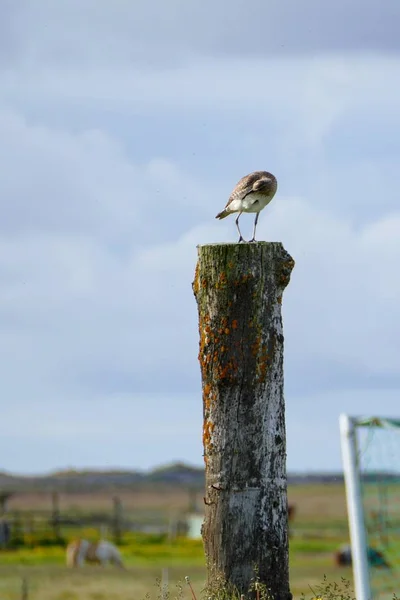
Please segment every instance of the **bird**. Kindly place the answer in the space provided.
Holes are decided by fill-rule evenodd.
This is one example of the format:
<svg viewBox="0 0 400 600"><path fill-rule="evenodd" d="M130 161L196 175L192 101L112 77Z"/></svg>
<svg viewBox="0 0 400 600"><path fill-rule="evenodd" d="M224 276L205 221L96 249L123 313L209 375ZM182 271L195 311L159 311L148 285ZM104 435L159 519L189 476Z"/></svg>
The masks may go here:
<svg viewBox="0 0 400 600"><path fill-rule="evenodd" d="M260 211L268 205L274 196L277 190L277 179L272 173L265 171L255 171L241 178L233 190L223 211L219 212L216 216L217 219L223 219L233 213L239 213L235 221L239 236L239 243L245 241L241 233L239 226L239 218L243 212L250 213L256 213L252 239L248 242L256 242L255 235Z"/></svg>

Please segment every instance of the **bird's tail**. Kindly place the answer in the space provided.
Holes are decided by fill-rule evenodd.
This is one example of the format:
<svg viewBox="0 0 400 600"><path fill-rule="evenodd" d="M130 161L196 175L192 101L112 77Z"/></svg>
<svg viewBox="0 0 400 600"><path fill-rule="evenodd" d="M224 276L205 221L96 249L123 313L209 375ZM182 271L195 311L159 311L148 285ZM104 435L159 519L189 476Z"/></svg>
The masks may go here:
<svg viewBox="0 0 400 600"><path fill-rule="evenodd" d="M224 209L224 210L217 214L215 218L220 219L226 218L226 217L232 212L227 209Z"/></svg>

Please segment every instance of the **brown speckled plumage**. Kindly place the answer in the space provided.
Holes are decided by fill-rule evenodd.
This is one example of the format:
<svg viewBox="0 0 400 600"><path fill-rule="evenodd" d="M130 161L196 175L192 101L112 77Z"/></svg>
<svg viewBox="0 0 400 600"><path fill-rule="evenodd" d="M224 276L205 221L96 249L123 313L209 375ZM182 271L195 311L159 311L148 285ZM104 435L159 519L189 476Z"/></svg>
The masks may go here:
<svg viewBox="0 0 400 600"><path fill-rule="evenodd" d="M273 197L277 189L277 181L274 175L266 171L256 171L241 178L235 187L230 196L226 205L226 207L234 200L238 199L242 200L251 193L257 191L262 191L263 194ZM263 178L267 178L270 180L264 186L260 185L263 181Z"/></svg>
<svg viewBox="0 0 400 600"><path fill-rule="evenodd" d="M244 241L240 231L238 221L242 212L247 212L256 213L254 225L253 238L249 241L254 242L257 223L260 211L271 201L275 194L277 189L277 179L272 173L265 171L256 171L241 178L239 182L237 183L228 200L224 210L217 215L215 218L222 219L233 213L239 213L236 220L236 224L239 234L239 242Z"/></svg>

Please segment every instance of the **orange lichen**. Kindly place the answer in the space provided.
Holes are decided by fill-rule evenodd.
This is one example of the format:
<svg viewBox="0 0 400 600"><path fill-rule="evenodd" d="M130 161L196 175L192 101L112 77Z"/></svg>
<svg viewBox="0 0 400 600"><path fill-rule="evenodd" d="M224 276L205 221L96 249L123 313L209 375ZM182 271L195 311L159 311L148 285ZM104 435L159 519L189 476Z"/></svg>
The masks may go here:
<svg viewBox="0 0 400 600"><path fill-rule="evenodd" d="M251 346L251 352L253 357L259 356L258 355L262 340L261 336L257 336L255 341Z"/></svg>
<svg viewBox="0 0 400 600"><path fill-rule="evenodd" d="M229 328L225 328L224 332L227 336L230 332Z"/></svg>
<svg viewBox="0 0 400 600"><path fill-rule="evenodd" d="M282 295L281 295L277 297L277 301L279 305L280 304L281 306L282 302Z"/></svg>
<svg viewBox="0 0 400 600"><path fill-rule="evenodd" d="M282 262L281 268L279 272L278 283L280 283L284 288L288 285L290 278L290 276L295 264L294 260L291 258L283 263Z"/></svg>
<svg viewBox="0 0 400 600"><path fill-rule="evenodd" d="M238 321L237 320L233 320L232 323L232 327L233 329L237 329L238 325Z"/></svg>
<svg viewBox="0 0 400 600"><path fill-rule="evenodd" d="M250 273L248 274L246 274L242 275L240 279L235 281L233 285L237 286L241 284L245 284L251 279L253 279L253 275Z"/></svg>
<svg viewBox="0 0 400 600"><path fill-rule="evenodd" d="M194 280L192 285L195 296L197 296L197 295L199 291L199 271L200 267L199 260L196 265L195 272Z"/></svg>
<svg viewBox="0 0 400 600"><path fill-rule="evenodd" d="M265 346L263 346L259 359L257 366L257 382L260 383L264 383L266 379L267 372L268 366L268 361L269 357Z"/></svg>
<svg viewBox="0 0 400 600"><path fill-rule="evenodd" d="M200 315L199 322L199 333L200 339L198 359L199 359L202 376L204 379L206 375L206 368L210 360L208 347L209 348L211 343L212 333L210 325L210 317L207 313L204 315Z"/></svg>
<svg viewBox="0 0 400 600"><path fill-rule="evenodd" d="M221 289L225 287L227 282L227 278L225 273L221 273L218 278L218 280L215 285L216 290L217 289Z"/></svg>
<svg viewBox="0 0 400 600"><path fill-rule="evenodd" d="M242 275L241 281L242 283L246 283L249 280L253 278L253 276L250 272L249 274L246 274Z"/></svg>
<svg viewBox="0 0 400 600"><path fill-rule="evenodd" d="M207 417L204 421L203 428L203 443L205 459L206 461L206 457L210 452L210 450L212 450L213 445L211 440L213 431L215 426L213 422L208 418Z"/></svg>
<svg viewBox="0 0 400 600"><path fill-rule="evenodd" d="M238 365L234 359L232 359L222 364L216 364L213 371L213 376L215 381L220 381L224 380L233 382L236 378L237 373L238 369Z"/></svg>
<svg viewBox="0 0 400 600"><path fill-rule="evenodd" d="M212 386L208 383L204 385L203 390L203 405L205 417L209 415L211 407L215 399L215 395L213 391L212 390Z"/></svg>
<svg viewBox="0 0 400 600"><path fill-rule="evenodd" d="M224 379L227 378L229 371L229 366L227 365L219 371L219 377L220 379Z"/></svg>

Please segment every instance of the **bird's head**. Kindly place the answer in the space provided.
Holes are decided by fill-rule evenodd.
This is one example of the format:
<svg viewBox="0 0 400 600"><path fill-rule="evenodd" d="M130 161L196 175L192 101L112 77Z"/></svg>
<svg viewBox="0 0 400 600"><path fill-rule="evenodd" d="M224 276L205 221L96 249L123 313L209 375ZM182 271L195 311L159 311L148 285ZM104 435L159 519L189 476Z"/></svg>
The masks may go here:
<svg viewBox="0 0 400 600"><path fill-rule="evenodd" d="M276 188L276 179L271 176L269 176L265 175L256 181L253 186L253 190L256 191L262 191L269 192L274 189Z"/></svg>

